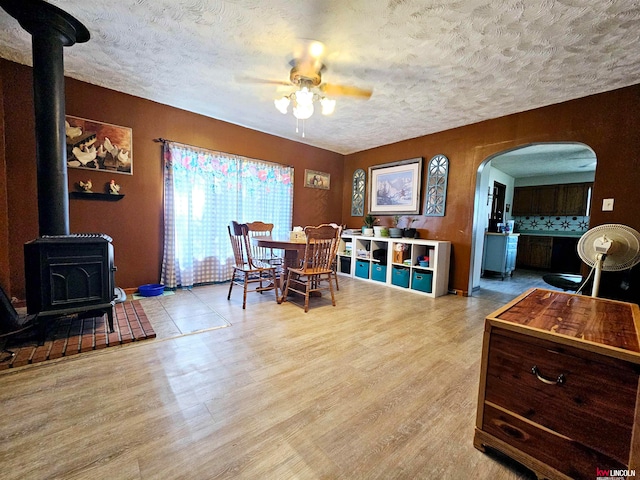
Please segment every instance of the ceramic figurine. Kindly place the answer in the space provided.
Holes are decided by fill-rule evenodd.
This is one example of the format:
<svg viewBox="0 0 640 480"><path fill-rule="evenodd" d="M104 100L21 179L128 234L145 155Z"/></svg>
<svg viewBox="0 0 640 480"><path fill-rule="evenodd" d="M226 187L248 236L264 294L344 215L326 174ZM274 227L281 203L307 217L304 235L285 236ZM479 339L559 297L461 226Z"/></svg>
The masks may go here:
<svg viewBox="0 0 640 480"><path fill-rule="evenodd" d="M86 182L80 181L79 184L78 184L81 190L88 193L92 193L92 183L91 179L88 179Z"/></svg>
<svg viewBox="0 0 640 480"><path fill-rule="evenodd" d="M109 189L109 193L114 194L119 194L120 186L117 184L116 184L114 179L112 179L109 184L108 189Z"/></svg>

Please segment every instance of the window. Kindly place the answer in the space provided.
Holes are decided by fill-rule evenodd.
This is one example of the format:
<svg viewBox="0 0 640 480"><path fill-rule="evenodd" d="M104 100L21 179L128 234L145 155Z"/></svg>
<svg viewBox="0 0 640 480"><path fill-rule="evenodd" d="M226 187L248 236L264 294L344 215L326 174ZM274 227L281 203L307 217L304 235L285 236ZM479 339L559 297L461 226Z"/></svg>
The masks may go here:
<svg viewBox="0 0 640 480"><path fill-rule="evenodd" d="M227 227L232 220L243 222L258 220L274 224L274 236L286 236L291 229L293 198L293 168L286 166L223 153L210 151L172 142L164 142L164 175L165 185L164 218L165 222L163 263L161 282L168 287L190 287L194 285L230 280L232 274L233 256L228 237Z"/></svg>

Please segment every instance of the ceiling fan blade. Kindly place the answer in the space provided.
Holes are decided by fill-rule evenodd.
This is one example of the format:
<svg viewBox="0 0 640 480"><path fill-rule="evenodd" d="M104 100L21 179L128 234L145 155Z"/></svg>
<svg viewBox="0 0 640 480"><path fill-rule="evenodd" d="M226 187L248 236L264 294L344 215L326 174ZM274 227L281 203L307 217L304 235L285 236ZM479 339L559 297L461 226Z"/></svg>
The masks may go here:
<svg viewBox="0 0 640 480"><path fill-rule="evenodd" d="M321 91L330 96L349 96L362 98L366 99L370 98L372 94L372 90L349 86L330 84L325 83L319 86Z"/></svg>
<svg viewBox="0 0 640 480"><path fill-rule="evenodd" d="M292 86L291 82L287 81L266 79L242 76L244 77L236 77L235 80L239 83L264 84L277 85Z"/></svg>

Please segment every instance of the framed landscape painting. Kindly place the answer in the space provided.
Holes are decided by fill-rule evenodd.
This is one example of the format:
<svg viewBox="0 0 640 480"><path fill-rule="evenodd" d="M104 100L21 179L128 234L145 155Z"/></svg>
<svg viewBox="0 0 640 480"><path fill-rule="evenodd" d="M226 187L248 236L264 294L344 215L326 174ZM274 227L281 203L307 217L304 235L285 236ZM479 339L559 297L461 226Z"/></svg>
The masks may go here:
<svg viewBox="0 0 640 480"><path fill-rule="evenodd" d="M417 214L420 210L420 196L422 165L423 158L411 159L369 167L369 213L385 215L396 214Z"/></svg>
<svg viewBox="0 0 640 480"><path fill-rule="evenodd" d="M112 173L133 174L132 143L132 128L124 127L67 115L65 125L67 153L67 167L78 168L109 172Z"/></svg>

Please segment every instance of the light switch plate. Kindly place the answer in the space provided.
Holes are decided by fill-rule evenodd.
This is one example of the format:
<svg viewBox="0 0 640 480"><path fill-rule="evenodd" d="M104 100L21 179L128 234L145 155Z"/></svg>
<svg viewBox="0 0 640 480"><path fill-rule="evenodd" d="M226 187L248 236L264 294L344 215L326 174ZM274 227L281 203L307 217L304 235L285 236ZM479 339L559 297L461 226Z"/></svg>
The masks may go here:
<svg viewBox="0 0 640 480"><path fill-rule="evenodd" d="M613 198L609 198L607 199L603 199L602 210L603 211L613 211L614 207L614 200Z"/></svg>

